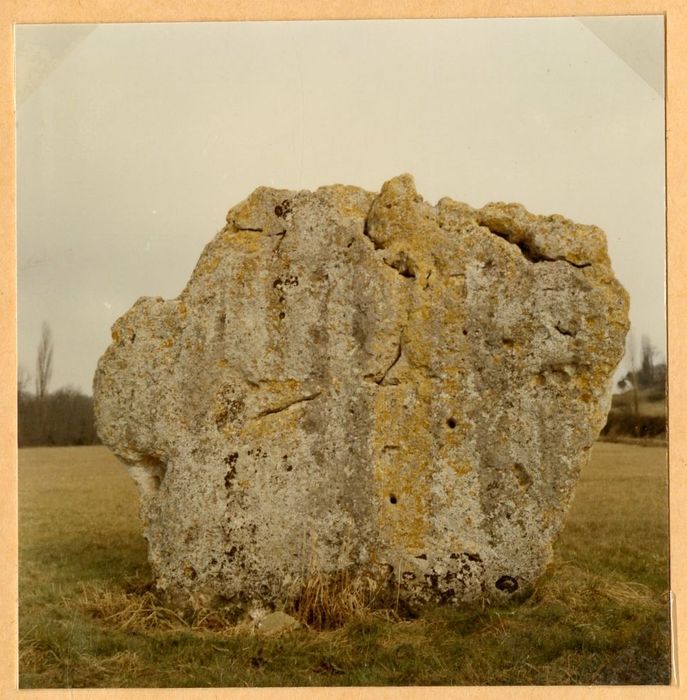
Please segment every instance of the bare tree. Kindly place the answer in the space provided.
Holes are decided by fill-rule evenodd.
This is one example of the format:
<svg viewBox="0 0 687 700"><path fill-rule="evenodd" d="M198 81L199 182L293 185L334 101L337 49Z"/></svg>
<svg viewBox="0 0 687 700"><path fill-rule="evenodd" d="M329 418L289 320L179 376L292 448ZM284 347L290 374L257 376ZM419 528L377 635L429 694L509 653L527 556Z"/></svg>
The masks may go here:
<svg viewBox="0 0 687 700"><path fill-rule="evenodd" d="M37 357L35 382L37 399L42 400L46 396L48 386L52 373L52 364L53 352L52 335L50 327L45 321L42 326L41 340L39 344Z"/></svg>
<svg viewBox="0 0 687 700"><path fill-rule="evenodd" d="M638 387L638 379L636 366L635 343L635 339L634 335L631 331L628 337L628 346L631 371L632 390L634 414L635 416L639 416Z"/></svg>
<svg viewBox="0 0 687 700"><path fill-rule="evenodd" d="M30 375L24 366L20 364L17 370L17 389L18 397L23 398L26 394L28 385L30 381Z"/></svg>
<svg viewBox="0 0 687 700"><path fill-rule="evenodd" d="M656 349L647 335L642 335L641 344L641 381L644 386L649 387L653 385L654 381L654 370Z"/></svg>

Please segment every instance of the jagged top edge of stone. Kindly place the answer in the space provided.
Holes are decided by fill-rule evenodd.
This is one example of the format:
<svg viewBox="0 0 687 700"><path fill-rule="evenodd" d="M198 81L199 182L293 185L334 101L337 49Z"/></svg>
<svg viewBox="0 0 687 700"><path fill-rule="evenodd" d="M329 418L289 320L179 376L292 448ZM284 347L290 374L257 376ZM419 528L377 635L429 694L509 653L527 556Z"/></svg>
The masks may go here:
<svg viewBox="0 0 687 700"><path fill-rule="evenodd" d="M235 211L251 199L263 192L281 197L310 195L335 190L363 191L372 196L378 196L385 189L397 183L402 184L403 188L411 192L420 201L436 209L446 204L458 205L469 208L476 212L489 212L496 209L506 209L511 212L513 216L524 215L548 221L552 221L600 230L597 226L590 224L580 224L558 213L539 215L531 213L521 203L496 200L488 202L480 208L476 208L466 203L454 199L447 195L440 197L436 204L432 205L423 198L417 191L414 176L409 173L402 173L384 182L379 192L370 191L355 185L340 183L335 183L319 186L315 190L303 189L291 189L284 187L270 187L262 185L258 186L247 196L239 202L231 206L226 216L226 221L230 222Z"/></svg>
<svg viewBox="0 0 687 700"><path fill-rule="evenodd" d="M426 209L429 214L437 216L444 211L455 211L463 217L467 215L474 221L475 225L483 227L511 243L518 246L525 256L532 261L564 261L581 268L595 265L606 268L612 277L611 263L608 254L606 235L602 229L592 224L581 224L557 213L545 215L532 214L522 204L499 201L490 202L480 208L476 208L447 196L440 198L436 205L431 205L417 192L413 176L407 172L386 181L377 193L352 185L336 184L322 186L314 190L292 190L262 186L258 187L246 198L230 208L226 216L227 227L234 227L239 230L263 231L262 227L241 220L244 212L253 210L251 204L262 199L284 202L302 197L337 192L364 195L370 198L368 217L378 199L385 199L392 206L402 201L410 201ZM270 217L270 212L264 212L265 217ZM279 211L279 204L274 210Z"/></svg>
<svg viewBox="0 0 687 700"><path fill-rule="evenodd" d="M245 198L230 208L226 217L227 224L205 245L190 279L175 299L183 298L199 265L222 233L236 224L236 215L243 208L250 208L251 202L262 197L275 201L292 200L299 196L308 196L337 191L362 195L369 199L366 221L376 202L385 197L409 199L435 215L443 212L456 212L460 219L467 215L479 226L519 247L527 259L534 261L564 261L579 268L594 266L598 276L615 287L618 293L628 299L627 293L614 276L607 250L605 232L595 225L579 224L559 214L539 215L531 213L520 203L491 202L478 209L444 195L434 206L427 202L417 192L413 176L407 172L387 180L377 193L352 185L336 184L320 186L315 190L292 190L263 186L257 187ZM166 301L162 296L145 296L136 299L134 306L147 301ZM248 227L241 230L260 232L262 229Z"/></svg>

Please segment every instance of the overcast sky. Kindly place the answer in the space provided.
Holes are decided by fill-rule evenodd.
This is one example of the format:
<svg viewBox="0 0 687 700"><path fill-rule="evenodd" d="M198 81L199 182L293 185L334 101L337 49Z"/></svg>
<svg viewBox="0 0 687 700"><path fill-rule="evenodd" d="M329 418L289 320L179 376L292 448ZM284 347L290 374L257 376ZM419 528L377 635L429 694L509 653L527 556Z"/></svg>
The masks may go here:
<svg viewBox="0 0 687 700"><path fill-rule="evenodd" d="M445 195L478 207L490 201L518 201L537 214L557 213L606 230L614 271L631 295L631 319L637 346L643 333L665 354L663 16L623 18L306 22L17 26L18 230L18 362L33 374L42 321L49 321L55 338L53 389L69 384L89 394L97 359L110 342L109 326L142 295L177 296L187 281L203 247L223 225L226 211L260 185L306 190L333 183L353 184L375 191L389 178L407 171L414 175L418 191L432 204Z"/></svg>

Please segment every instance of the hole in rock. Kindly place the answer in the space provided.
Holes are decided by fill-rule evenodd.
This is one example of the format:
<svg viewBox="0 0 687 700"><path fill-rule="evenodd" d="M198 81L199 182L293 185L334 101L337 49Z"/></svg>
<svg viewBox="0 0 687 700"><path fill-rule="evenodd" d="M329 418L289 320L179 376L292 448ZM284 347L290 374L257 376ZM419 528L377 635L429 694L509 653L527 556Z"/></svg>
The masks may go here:
<svg viewBox="0 0 687 700"><path fill-rule="evenodd" d="M447 420L447 425L450 429L454 429L456 426L456 421L453 417L449 417Z"/></svg>
<svg viewBox="0 0 687 700"><path fill-rule="evenodd" d="M574 337L575 333L571 330L567 329L562 323L557 323L555 326L556 331L562 335L570 337Z"/></svg>
<svg viewBox="0 0 687 700"><path fill-rule="evenodd" d="M397 502L397 497L393 494L391 494L389 498L390 503L392 504L396 504Z"/></svg>
<svg viewBox="0 0 687 700"><path fill-rule="evenodd" d="M539 374L535 374L532 378L532 384L536 386L541 386L545 385L546 381L545 375L542 373L537 373Z"/></svg>
<svg viewBox="0 0 687 700"><path fill-rule="evenodd" d="M513 593L518 589L519 585L517 581L514 577L507 575L502 576L496 581L495 586L497 589L507 593Z"/></svg>

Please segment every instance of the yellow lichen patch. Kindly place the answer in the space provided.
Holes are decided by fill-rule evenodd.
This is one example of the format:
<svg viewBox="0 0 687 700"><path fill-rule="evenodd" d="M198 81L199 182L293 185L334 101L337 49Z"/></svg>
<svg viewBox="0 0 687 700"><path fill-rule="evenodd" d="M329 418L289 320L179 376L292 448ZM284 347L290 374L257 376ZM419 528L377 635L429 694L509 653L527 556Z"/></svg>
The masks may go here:
<svg viewBox="0 0 687 700"><path fill-rule="evenodd" d="M244 290L244 294L248 296L250 294L249 289L252 287L256 289L259 281L258 274L261 263L259 256L246 255L240 258L236 265L233 277L233 281ZM247 252L255 252L259 249L260 243L253 233L254 241L250 245L257 245L256 251L244 251Z"/></svg>
<svg viewBox="0 0 687 700"><path fill-rule="evenodd" d="M240 231L233 234L231 238L232 246L238 247L242 251L246 253L256 253L260 251L262 243L262 236L255 232L249 231Z"/></svg>
<svg viewBox="0 0 687 700"><path fill-rule="evenodd" d="M262 380L259 384L254 393L256 404L261 407L261 410L271 410L276 408L283 404L297 399L303 394L301 382L293 378L289 378L282 380Z"/></svg>
<svg viewBox="0 0 687 700"><path fill-rule="evenodd" d="M432 434L430 428L430 415L431 381L419 374L414 383L380 388L374 400L373 474L379 506L380 528L382 539L387 545L407 551L422 547L429 530L430 478L429 470L432 451Z"/></svg>
<svg viewBox="0 0 687 700"><path fill-rule="evenodd" d="M404 335L404 346L410 363L416 366L442 368L449 378L458 367L462 353L459 348L463 342L462 330L465 322L464 308L459 294L438 275L432 296L432 303L429 303L422 291L416 289L413 308L409 315L408 329Z"/></svg>
<svg viewBox="0 0 687 700"><path fill-rule="evenodd" d="M210 274L216 269L220 262L221 258L219 255L213 255L213 256L205 258L199 265L197 269L197 273L202 274Z"/></svg>
<svg viewBox="0 0 687 700"><path fill-rule="evenodd" d="M241 440L255 445L255 441L276 439L285 434L293 434L297 432L306 410L305 404L296 404L284 410L260 416L249 418L241 429Z"/></svg>
<svg viewBox="0 0 687 700"><path fill-rule="evenodd" d="M436 252L441 250L445 242L443 233L439 227L436 211L422 200L416 193L412 177L408 176L401 176L385 184L379 196L372 206L368 220L368 234L378 247L383 248L383 258L387 264L398 269L405 277L413 277L423 284L431 275L436 265Z"/></svg>
<svg viewBox="0 0 687 700"><path fill-rule="evenodd" d="M227 216L227 221L238 229L261 229L265 226L265 221L268 217L270 208L268 200L273 198L266 197L266 190L263 188L259 188L246 199L231 209Z"/></svg>
<svg viewBox="0 0 687 700"><path fill-rule="evenodd" d="M316 193L318 195L323 195L327 202L333 206L342 217L347 217L359 219L365 219L374 198L374 194L353 186L337 184L319 187Z"/></svg>
<svg viewBox="0 0 687 700"><path fill-rule="evenodd" d="M410 311L408 318L408 325L403 335L404 351L410 364L416 367L429 367L433 360L435 344L432 330L435 322L433 309L427 304L416 303Z"/></svg>

